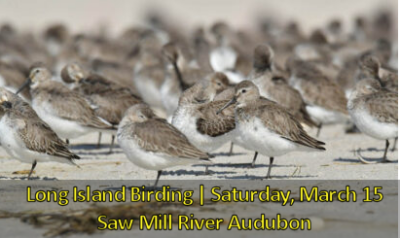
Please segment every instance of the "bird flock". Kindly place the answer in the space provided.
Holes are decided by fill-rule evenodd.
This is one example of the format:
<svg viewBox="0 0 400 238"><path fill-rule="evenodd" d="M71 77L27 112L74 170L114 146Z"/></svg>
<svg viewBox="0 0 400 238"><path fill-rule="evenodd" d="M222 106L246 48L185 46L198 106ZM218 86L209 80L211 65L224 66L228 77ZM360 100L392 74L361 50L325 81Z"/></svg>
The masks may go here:
<svg viewBox="0 0 400 238"><path fill-rule="evenodd" d="M307 33L303 32L301 22L266 17L255 22L253 29L236 29L227 22L218 21L208 26L186 29L175 26L158 14L148 17L146 27L132 26L118 35L109 35L106 31L74 34L63 24L53 24L42 31L19 31L10 23L0 24L0 144L10 157L32 164L28 180L38 162L53 161L78 165L80 157L69 148L70 140L94 132L98 133L97 145L101 145L102 135L110 135L112 141L109 152L113 153L114 144L118 143L129 160L137 166L158 172L155 187L163 170L173 166L204 163L205 167L218 157L212 154L226 143L231 143L230 155L235 145L255 152L251 165L255 165L258 153L270 158L266 178L270 178L274 158L293 151L325 153L325 143L317 138L325 125L343 124L348 132L359 132L385 142L385 151L381 162L391 162L386 158L391 139L395 139L393 151L397 143L398 126L397 45L396 31L390 11L383 11L354 18L350 28L346 31L340 18L334 19ZM361 163L373 163L364 158L358 153Z"/></svg>

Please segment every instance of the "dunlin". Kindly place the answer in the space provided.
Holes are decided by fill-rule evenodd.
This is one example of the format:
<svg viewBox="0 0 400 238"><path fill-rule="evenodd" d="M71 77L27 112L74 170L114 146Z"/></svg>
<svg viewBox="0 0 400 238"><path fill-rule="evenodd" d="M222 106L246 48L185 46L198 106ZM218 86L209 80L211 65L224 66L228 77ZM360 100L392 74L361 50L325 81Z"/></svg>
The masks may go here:
<svg viewBox="0 0 400 238"><path fill-rule="evenodd" d="M222 72L230 69L234 69L238 56L237 52L232 45L232 40L234 39L233 34L230 28L226 23L222 22L216 22L211 28L211 32L215 38L217 45L210 53L210 63L213 69L216 71Z"/></svg>
<svg viewBox="0 0 400 238"><path fill-rule="evenodd" d="M132 93L129 88L123 87L99 75L91 73L85 72L79 64L75 63L70 63L65 66L61 74L65 83L74 83L73 90L79 93L86 98L96 107L95 114L99 117L105 120L114 127L117 127L127 109L136 104L141 103L141 99ZM112 134L112 138L110 150L110 154L112 151L116 130L108 131ZM99 136L99 145L100 143L101 133Z"/></svg>
<svg viewBox="0 0 400 238"><path fill-rule="evenodd" d="M45 122L40 119L36 113L30 106L30 105L16 95L0 87L0 105L1 109L0 130L0 143L7 153L12 157L26 163L31 163L32 167L27 178L29 179L36 166L37 162L48 162L52 161L73 164L73 159L79 159L79 156L69 151L65 142L61 140L53 130Z"/></svg>
<svg viewBox="0 0 400 238"><path fill-rule="evenodd" d="M208 155L198 149L189 142L185 135L165 120L157 117L147 105L143 104L139 104L129 108L119 126L117 137L119 143L127 157L131 162L138 166L146 169L158 171L157 178L154 185L156 187L163 169L179 165L198 163L202 161L208 161Z"/></svg>
<svg viewBox="0 0 400 238"><path fill-rule="evenodd" d="M330 124L345 123L349 118L346 107L347 101L344 93L340 86L330 80L317 68L309 62L301 60L297 60L292 58L287 61L287 67L290 72L289 84L297 90L299 91L306 104L307 104L306 109L313 121L317 123L319 128L317 134L318 137L320 130L323 124Z"/></svg>
<svg viewBox="0 0 400 238"><path fill-rule="evenodd" d="M114 127L110 124L96 115L95 111L91 106L89 102L76 92L72 91L62 83L51 80L51 73L44 67L34 67L31 71L28 79L24 85L17 92L23 91L22 90L29 85L32 97L32 106L42 120L49 124L52 129L62 138L69 139L81 136L90 132L94 132L114 130Z"/></svg>
<svg viewBox="0 0 400 238"><path fill-rule="evenodd" d="M224 106L217 112L219 113L227 108L232 104L236 104L235 109L236 134L242 138L245 148L255 151L270 157L270 164L266 178L270 178L272 164L275 157L294 151L302 150L309 151L325 150L324 143L313 138L307 134L299 122L285 108L274 102L260 96L258 88L250 81L246 80L238 84L235 89L235 96Z"/></svg>
<svg viewBox="0 0 400 238"><path fill-rule="evenodd" d="M173 43L169 43L164 45L162 50L163 54L167 61L166 70L167 70L166 75L164 82L161 87L161 94L163 98L163 103L168 115L172 115L178 107L179 98L182 92L201 80L208 74L208 71L200 68L195 64L191 64L186 60L181 51L177 45Z"/></svg>
<svg viewBox="0 0 400 238"><path fill-rule="evenodd" d="M214 151L233 138L231 133L228 133L235 128L233 105L222 113L217 115L216 111L228 102L228 100L213 101L213 99L217 93L225 89L228 80L224 74L220 73L214 73L206 79L196 84L192 87L186 90L180 97L179 106L172 119L172 124L184 134L188 137L189 141L199 149L208 153Z"/></svg>
<svg viewBox="0 0 400 238"><path fill-rule="evenodd" d="M261 96L276 102L285 108L296 117L296 119L305 124L312 127L317 127L316 123L312 120L307 112L305 104L300 93L289 85L283 75L283 72L280 72L274 68L273 59L274 54L272 48L267 45L259 45L254 49L253 69L248 80L252 80L259 89Z"/></svg>
<svg viewBox="0 0 400 238"><path fill-rule="evenodd" d="M350 98L347 106L351 117L358 129L365 134L373 138L386 141L385 151L382 160L384 162L388 162L387 157L387 151L389 147L389 139L395 139L398 135L398 94L382 89L378 81L366 78L358 82ZM360 150L358 150L359 159L365 163L369 163L359 154Z"/></svg>
<svg viewBox="0 0 400 238"><path fill-rule="evenodd" d="M13 65L3 61L0 61L0 87L4 87L12 92L16 92L20 86L24 83L25 79L26 79L23 72L19 69ZM23 97L29 100L30 96L29 92L23 92Z"/></svg>
<svg viewBox="0 0 400 238"><path fill-rule="evenodd" d="M227 75L231 83L238 83L244 80L244 76L242 72L237 71L237 66L241 65L245 65L249 62L246 60L242 58L244 58L240 51L238 41L237 43L238 38L226 23L222 22L216 22L211 28L211 32L215 39L217 45L210 52L209 60L212 67L216 72L222 72Z"/></svg>
<svg viewBox="0 0 400 238"><path fill-rule="evenodd" d="M134 69L134 73L133 82L135 86L139 92L141 97L145 102L154 107L163 108L163 99L160 94L160 90L165 78L165 72L164 65L162 61L162 57L159 51L161 47L158 42L154 43L149 39L143 39L143 43L140 46L139 57L139 61L135 64Z"/></svg>

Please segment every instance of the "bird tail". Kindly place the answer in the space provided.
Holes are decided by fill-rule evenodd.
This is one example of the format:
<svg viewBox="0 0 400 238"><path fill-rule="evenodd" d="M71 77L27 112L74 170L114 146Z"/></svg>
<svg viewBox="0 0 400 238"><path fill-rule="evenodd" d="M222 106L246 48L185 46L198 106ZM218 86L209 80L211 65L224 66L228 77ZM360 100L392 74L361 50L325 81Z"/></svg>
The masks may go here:
<svg viewBox="0 0 400 238"><path fill-rule="evenodd" d="M300 137L298 143L302 145L310 148L324 151L326 150L324 146L325 144L325 143L314 138L310 136L304 131L300 133Z"/></svg>

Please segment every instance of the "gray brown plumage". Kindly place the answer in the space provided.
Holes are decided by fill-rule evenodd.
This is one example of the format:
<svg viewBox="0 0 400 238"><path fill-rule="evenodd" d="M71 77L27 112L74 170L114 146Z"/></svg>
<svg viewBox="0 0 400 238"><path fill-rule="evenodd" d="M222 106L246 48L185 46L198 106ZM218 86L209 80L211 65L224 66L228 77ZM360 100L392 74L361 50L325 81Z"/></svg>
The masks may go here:
<svg viewBox="0 0 400 238"><path fill-rule="evenodd" d="M306 104L319 106L324 108L342 113L346 115L348 113L346 108L347 100L343 91L338 85L330 80L319 70L311 64L305 61L290 59L287 65L291 73L291 77L289 81L291 85L295 87L301 94Z"/></svg>
<svg viewBox="0 0 400 238"><path fill-rule="evenodd" d="M237 109L238 120L246 120L247 115L251 115L260 119L264 125L270 130L284 138L291 141L304 146L316 149L325 150L323 147L324 143L315 139L308 135L301 125L293 115L288 112L285 108L274 102L265 98L261 97L257 100L252 102L248 102L245 108L241 108Z"/></svg>
<svg viewBox="0 0 400 238"><path fill-rule="evenodd" d="M272 78L266 80L265 87L263 88L269 96L271 100L275 101L279 104L284 107L299 121L309 126L313 127L317 127L317 125L311 118L306 109L306 105L300 93L295 89L288 85L287 81L283 77L277 76L272 76Z"/></svg>
<svg viewBox="0 0 400 238"><path fill-rule="evenodd" d="M41 120L34 110L30 106L30 105L14 94L2 88L0 90L1 98L0 103L2 111L2 118L0 122L0 130L3 134L6 131L15 135L10 134L6 135L2 134L0 140L5 150L11 155L24 162L32 163L32 168L28 177L30 177L35 167L37 162L50 161L64 162L73 163L73 160L81 158L69 150L66 143L58 137L56 133L50 128L48 124ZM28 153L24 150L31 151Z"/></svg>
<svg viewBox="0 0 400 238"><path fill-rule="evenodd" d="M216 111L226 104L229 100L222 100L218 101L213 101L204 105L200 106L198 109L200 115L196 123L198 131L202 134L208 135L214 137L220 136L229 132L236 128L235 127L234 106L231 106L225 110L221 113L217 115Z"/></svg>
<svg viewBox="0 0 400 238"><path fill-rule="evenodd" d="M352 93L347 106L348 106L349 113L358 129L365 134L376 139L385 140L386 144L382 161L387 163L387 153L389 146L389 139L396 139L398 136L398 94L387 90L381 87L380 83L377 80L369 78L365 78L358 82ZM358 150L359 159L364 163L370 163L363 158Z"/></svg>
<svg viewBox="0 0 400 238"><path fill-rule="evenodd" d="M317 126L315 122L310 117L306 110L306 106L300 93L289 85L285 79L278 70L275 69L273 59L274 52L269 45L259 45L254 49L253 64L253 69L250 78L259 87L261 95L267 97L267 98L276 102L287 109L291 113L299 120L309 126Z"/></svg>
<svg viewBox="0 0 400 238"><path fill-rule="evenodd" d="M101 129L113 129L112 126L107 124L96 116L94 109L90 107L89 103L77 93L72 91L62 84L62 83L54 81L48 80L41 83L38 87L31 90L32 97L36 100L47 101L52 104L52 109L55 114L59 117L68 120L77 122L83 126Z"/></svg>
<svg viewBox="0 0 400 238"><path fill-rule="evenodd" d="M235 86L235 96L224 106L218 110L218 114L222 112L230 105L235 104L236 133L237 139L243 147L252 150L256 152L253 162L254 163L257 156L258 152L270 157L270 164L266 178L269 178L274 157L282 155L292 151L307 149L324 150L324 143L315 139L308 135L296 118L283 107L276 103L260 96L259 90L255 84L246 80Z"/></svg>
<svg viewBox="0 0 400 238"><path fill-rule="evenodd" d="M137 123L128 129L127 127L122 127L122 130L133 133L132 137L137 141L139 146L146 151L151 152L164 154L168 156L175 157L191 159L197 158L201 158L205 159L209 157L207 154L201 151L192 145L182 133L170 124L165 120L160 118L150 118L145 122Z"/></svg>
<svg viewBox="0 0 400 238"><path fill-rule="evenodd" d="M62 79L66 82L74 83L74 88L72 89L91 101L89 102L97 107L95 110L96 115L113 125L118 125L125 112L129 107L142 102L140 98L133 93L130 90L97 74L91 73L85 73L79 65L75 64L67 64L62 71ZM83 76L83 78L71 78L74 76Z"/></svg>

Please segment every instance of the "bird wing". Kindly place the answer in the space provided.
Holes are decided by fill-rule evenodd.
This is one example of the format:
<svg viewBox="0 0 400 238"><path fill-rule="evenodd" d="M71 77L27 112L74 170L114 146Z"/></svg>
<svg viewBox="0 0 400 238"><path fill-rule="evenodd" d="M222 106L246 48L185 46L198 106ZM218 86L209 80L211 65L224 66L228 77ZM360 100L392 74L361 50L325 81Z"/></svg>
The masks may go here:
<svg viewBox="0 0 400 238"><path fill-rule="evenodd" d="M231 131L235 128L235 124L234 105L230 106L218 114L216 112L224 106L229 100L222 100L220 101L213 101L199 108L200 116L197 120L196 125L197 123L197 130L202 134L208 135L212 137L216 137L222 135Z"/></svg>
<svg viewBox="0 0 400 238"><path fill-rule="evenodd" d="M397 93L380 91L380 92L376 93L366 96L366 107L369 112L374 118L380 122L389 123L398 123L398 97Z"/></svg>
<svg viewBox="0 0 400 238"><path fill-rule="evenodd" d="M308 135L299 122L297 121L293 115L289 113L286 109L279 105L273 102L265 100L260 100L261 103L257 106L257 117L261 118L264 125L270 130L281 136L281 137L304 146L322 150L326 150L321 146L325 144L324 143L315 139Z"/></svg>
<svg viewBox="0 0 400 238"><path fill-rule="evenodd" d="M302 91L303 91L302 95L304 99L307 104L312 105L320 106L327 109L337 111L347 115L348 114L347 107L347 100L343 91L336 83L329 81L329 79L321 79L317 82L309 81L302 81L305 85L302 86Z"/></svg>
<svg viewBox="0 0 400 238"><path fill-rule="evenodd" d="M93 109L85 98L81 97L81 95L62 86L57 85L57 86L49 88L44 88L47 92L49 96L49 102L51 106L51 110L48 110L48 112L64 119L72 121L75 121L84 126L96 128L107 129L112 129L112 126L107 123L103 120L96 116Z"/></svg>
<svg viewBox="0 0 400 238"><path fill-rule="evenodd" d="M72 161L72 159L80 159L80 157L70 151L67 147L66 143L60 139L57 135L46 123L42 121L38 118L27 118L27 120L24 120L24 126L19 129L18 132L20 137L23 141L28 149L36 152L43 153L53 156L61 157L66 158Z"/></svg>
<svg viewBox="0 0 400 238"><path fill-rule="evenodd" d="M134 127L133 133L133 137L137 142L140 147L145 150L150 152L161 153L173 157L192 159L207 159L209 156L205 153L201 151L191 144L188 140L185 135L163 119L151 119L147 121L142 123L137 123Z"/></svg>

